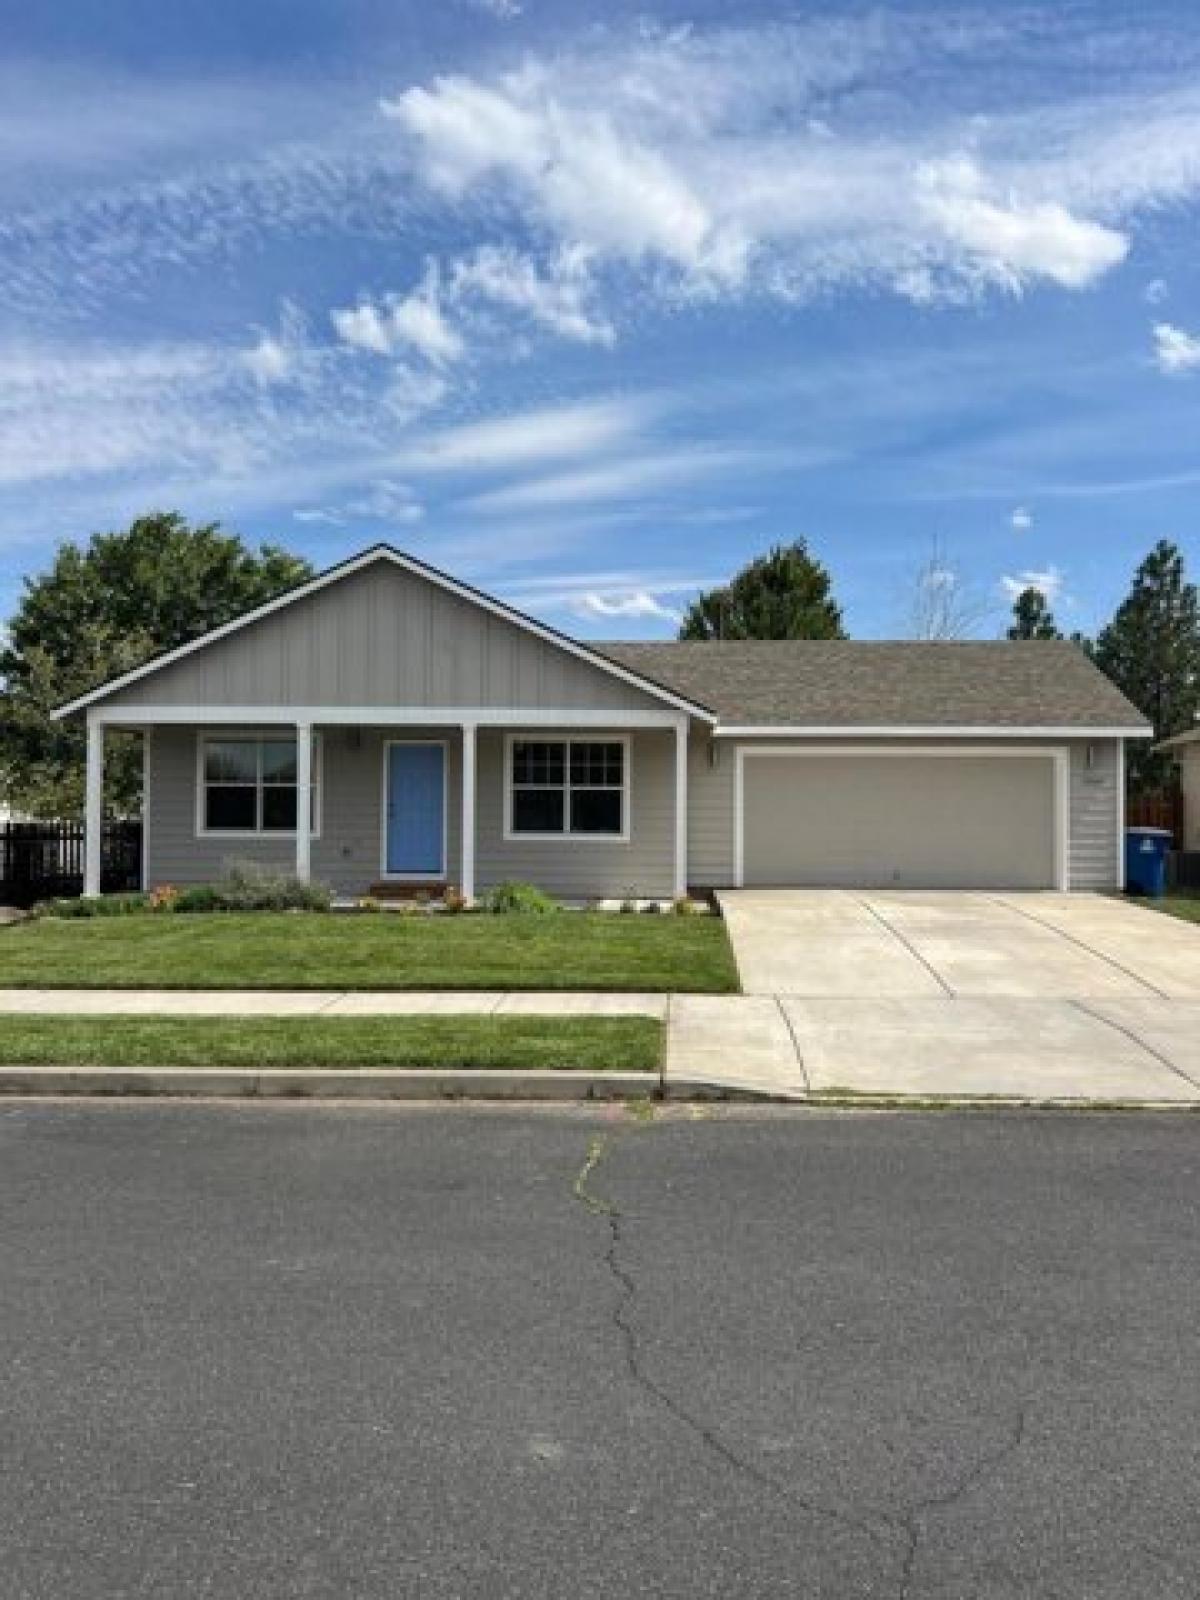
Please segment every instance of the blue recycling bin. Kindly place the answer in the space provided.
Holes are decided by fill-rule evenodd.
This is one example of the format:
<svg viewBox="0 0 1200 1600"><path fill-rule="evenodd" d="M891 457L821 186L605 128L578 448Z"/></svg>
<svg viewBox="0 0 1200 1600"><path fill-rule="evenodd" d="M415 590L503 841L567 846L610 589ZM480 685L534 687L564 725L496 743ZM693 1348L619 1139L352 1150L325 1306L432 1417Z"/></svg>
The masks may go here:
<svg viewBox="0 0 1200 1600"><path fill-rule="evenodd" d="M1164 895L1166 885L1167 858L1171 847L1172 835L1169 830L1150 827L1131 827L1126 829L1126 888L1129 893L1157 897Z"/></svg>

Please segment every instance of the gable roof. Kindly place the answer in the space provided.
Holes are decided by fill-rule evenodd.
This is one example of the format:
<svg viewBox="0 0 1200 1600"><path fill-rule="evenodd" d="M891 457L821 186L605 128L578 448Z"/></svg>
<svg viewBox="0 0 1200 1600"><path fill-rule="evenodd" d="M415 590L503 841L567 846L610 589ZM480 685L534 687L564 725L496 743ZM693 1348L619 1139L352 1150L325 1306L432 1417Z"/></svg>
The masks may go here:
<svg viewBox="0 0 1200 1600"><path fill-rule="evenodd" d="M266 602L176 648L158 654L136 668L105 681L52 712L55 719L64 718L102 700L243 629L378 562L388 562L431 583L596 668L685 713L711 723L717 719L711 709L641 669L624 664L536 620L498 600L389 545L381 543L285 591Z"/></svg>
<svg viewBox="0 0 1200 1600"><path fill-rule="evenodd" d="M1147 735L1151 730L1143 717L1076 645L1066 641L995 641L957 642L807 641L722 641L604 644L604 654L630 670L650 673L682 694L702 701L718 712L722 728L825 730L1070 730Z"/></svg>

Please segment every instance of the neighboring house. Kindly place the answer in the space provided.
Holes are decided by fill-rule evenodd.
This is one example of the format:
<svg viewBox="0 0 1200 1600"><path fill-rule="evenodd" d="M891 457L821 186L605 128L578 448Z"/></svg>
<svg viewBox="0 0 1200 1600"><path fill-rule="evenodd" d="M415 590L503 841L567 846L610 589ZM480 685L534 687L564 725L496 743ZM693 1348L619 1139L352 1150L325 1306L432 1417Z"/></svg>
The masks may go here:
<svg viewBox="0 0 1200 1600"><path fill-rule="evenodd" d="M1200 726L1162 742L1157 748L1171 754L1179 767L1183 814L1182 848L1186 852L1200 852Z"/></svg>
<svg viewBox="0 0 1200 1600"><path fill-rule="evenodd" d="M1150 733L1141 716L1071 644L771 642L584 645L393 549L371 549L205 636L98 687L55 713L88 716L87 889L97 889L105 727L145 730L145 869L148 885L213 880L229 857L252 857L328 881L340 894L365 894L372 886L457 883L469 897L502 879L528 879L563 897L679 895L687 888L790 885L1109 889L1121 883L1124 741Z"/></svg>

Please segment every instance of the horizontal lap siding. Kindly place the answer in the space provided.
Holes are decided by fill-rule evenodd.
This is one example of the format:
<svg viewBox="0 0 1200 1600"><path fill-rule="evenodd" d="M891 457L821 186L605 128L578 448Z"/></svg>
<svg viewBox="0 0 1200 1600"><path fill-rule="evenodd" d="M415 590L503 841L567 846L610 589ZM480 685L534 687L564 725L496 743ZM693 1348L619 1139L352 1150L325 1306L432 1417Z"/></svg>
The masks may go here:
<svg viewBox="0 0 1200 1600"><path fill-rule="evenodd" d="M369 706L619 710L663 708L660 700L508 621L417 576L380 564L348 577L202 649L111 698L110 705Z"/></svg>
<svg viewBox="0 0 1200 1600"><path fill-rule="evenodd" d="M481 729L478 738L478 808L477 883L480 890L508 878L532 882L553 894L571 898L621 897L630 892L641 897L669 898L673 888L674 816L674 735L672 731L639 731L630 735L630 841L626 843L591 840L505 840L503 836L505 765L505 734L499 729ZM537 738L569 736L567 732L537 731ZM604 730L588 730L586 738L605 739Z"/></svg>
<svg viewBox="0 0 1200 1600"><path fill-rule="evenodd" d="M1118 831L1118 743L1113 740L1041 741L1029 738L1021 744L1067 745L1070 751L1071 887L1080 890L1104 890L1116 887ZM692 737L689 764L689 883L698 887L729 887L734 880L734 781L736 740L723 740L710 741L701 735ZM801 749L827 743L852 744L852 739L802 741L761 739L745 743L789 745ZM903 747L904 741L869 740L865 744ZM1094 755L1091 767L1086 760L1089 743ZM989 741L975 738L970 744L986 745ZM959 741L945 741L952 747Z"/></svg>
<svg viewBox="0 0 1200 1600"><path fill-rule="evenodd" d="M199 837L196 831L196 729L158 726L150 737L150 803L146 834L147 883L182 885L213 882L230 859L251 860L290 872L295 866L295 838L235 838ZM360 895L381 878L383 746L395 730L331 728L317 731L322 744L321 836L312 842L312 874L340 894ZM457 875L460 858L460 807L461 741L457 730L405 729L407 738L444 738L448 745L447 782L448 801L447 858L451 878Z"/></svg>

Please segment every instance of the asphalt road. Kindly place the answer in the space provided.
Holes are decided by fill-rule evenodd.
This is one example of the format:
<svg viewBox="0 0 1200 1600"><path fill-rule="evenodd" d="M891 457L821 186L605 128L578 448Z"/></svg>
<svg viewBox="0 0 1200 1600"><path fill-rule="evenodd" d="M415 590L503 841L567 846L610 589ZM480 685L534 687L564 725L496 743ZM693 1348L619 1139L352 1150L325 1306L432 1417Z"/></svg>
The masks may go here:
<svg viewBox="0 0 1200 1600"><path fill-rule="evenodd" d="M1200 1584L1200 1218L1200 1121L1182 1116L721 1114L633 1124L620 1113L10 1103L0 1106L0 1589L3 1600L258 1597L668 1597L889 1596L1191 1599Z"/></svg>

